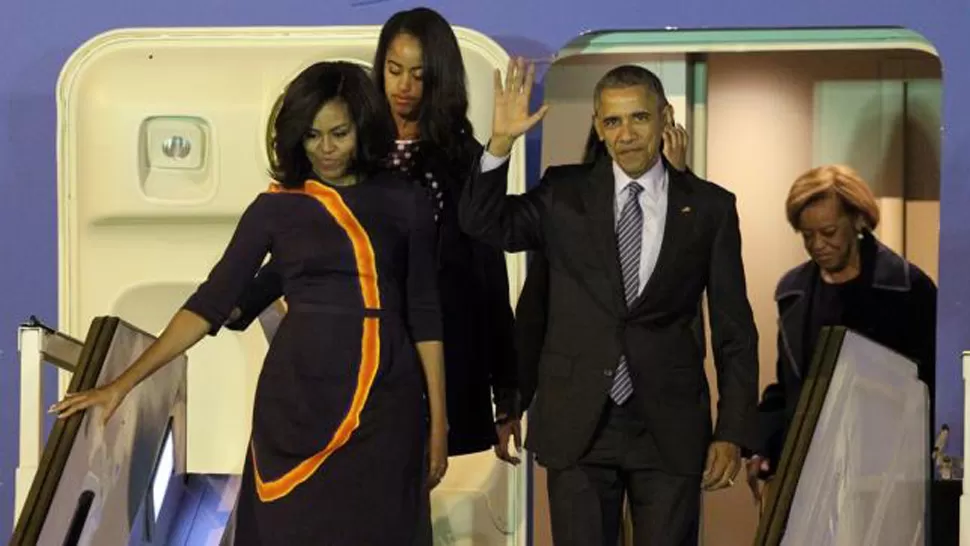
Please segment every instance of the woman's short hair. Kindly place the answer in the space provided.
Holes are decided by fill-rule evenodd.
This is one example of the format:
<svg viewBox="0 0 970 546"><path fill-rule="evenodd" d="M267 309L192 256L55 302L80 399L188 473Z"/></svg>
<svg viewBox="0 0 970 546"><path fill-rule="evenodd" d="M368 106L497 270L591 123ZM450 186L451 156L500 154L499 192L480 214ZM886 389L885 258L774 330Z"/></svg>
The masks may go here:
<svg viewBox="0 0 970 546"><path fill-rule="evenodd" d="M305 181L316 176L304 147L304 142L312 128L314 119L321 108L330 101L341 100L346 104L356 131L356 151L350 171L359 175L368 176L381 169L393 144L393 123L371 78L360 65L342 61L318 62L305 69L287 87L280 110L274 123L275 135L273 142L274 157L270 174L286 188L301 188Z"/></svg>
<svg viewBox="0 0 970 546"><path fill-rule="evenodd" d="M822 199L833 196L838 198L847 213L862 220L867 229L872 230L876 228L880 219L880 214L874 193L858 173L850 167L843 165L826 165L811 169L797 178L791 187L786 202L786 212L787 220L794 229L798 230L800 216L806 207Z"/></svg>

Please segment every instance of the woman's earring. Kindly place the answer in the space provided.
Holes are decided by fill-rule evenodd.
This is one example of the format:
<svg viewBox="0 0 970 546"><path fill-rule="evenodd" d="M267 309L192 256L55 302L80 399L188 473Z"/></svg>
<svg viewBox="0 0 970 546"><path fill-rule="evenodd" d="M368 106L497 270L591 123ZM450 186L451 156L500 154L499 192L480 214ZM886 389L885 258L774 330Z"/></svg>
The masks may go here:
<svg viewBox="0 0 970 546"><path fill-rule="evenodd" d="M864 234L860 231L858 232L857 233L857 239L861 240L864 238Z"/></svg>

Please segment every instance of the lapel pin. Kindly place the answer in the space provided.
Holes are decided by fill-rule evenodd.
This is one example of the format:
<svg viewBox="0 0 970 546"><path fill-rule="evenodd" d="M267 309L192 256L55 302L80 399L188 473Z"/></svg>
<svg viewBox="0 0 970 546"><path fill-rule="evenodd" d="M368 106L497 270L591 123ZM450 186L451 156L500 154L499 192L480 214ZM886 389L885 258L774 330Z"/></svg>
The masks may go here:
<svg viewBox="0 0 970 546"><path fill-rule="evenodd" d="M681 209L681 213L686 214L690 212L691 212L691 207L687 206L686 206Z"/></svg>

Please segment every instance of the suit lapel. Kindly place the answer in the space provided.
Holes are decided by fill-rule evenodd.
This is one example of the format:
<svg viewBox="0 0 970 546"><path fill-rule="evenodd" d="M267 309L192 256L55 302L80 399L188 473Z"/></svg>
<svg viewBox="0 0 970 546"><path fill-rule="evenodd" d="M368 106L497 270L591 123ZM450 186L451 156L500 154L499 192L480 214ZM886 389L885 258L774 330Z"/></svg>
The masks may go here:
<svg viewBox="0 0 970 546"><path fill-rule="evenodd" d="M676 260L679 253L682 249L684 240L695 230L696 214L693 196L685 173L676 171L664 160L668 175L668 196L663 239L661 243L660 251L653 271L644 289L634 302L633 309L643 305L652 291L657 290L658 284L662 279L665 272Z"/></svg>
<svg viewBox="0 0 970 546"><path fill-rule="evenodd" d="M616 309L625 309L625 301L616 243L614 209L615 203L615 184L612 168L612 161L607 157L600 160L592 167L584 197L588 227L593 246L597 249L608 277L612 289L613 303Z"/></svg>

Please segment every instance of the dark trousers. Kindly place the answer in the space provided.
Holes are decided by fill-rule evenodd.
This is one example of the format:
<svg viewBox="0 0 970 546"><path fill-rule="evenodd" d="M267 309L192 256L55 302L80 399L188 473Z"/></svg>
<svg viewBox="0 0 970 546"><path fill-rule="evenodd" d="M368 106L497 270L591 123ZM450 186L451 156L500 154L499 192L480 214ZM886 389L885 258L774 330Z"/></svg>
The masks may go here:
<svg viewBox="0 0 970 546"><path fill-rule="evenodd" d="M653 439L637 416L632 413L630 400L622 408L609 402L596 432L590 449L575 466L564 469L548 469L548 490L553 541L556 546L617 546L620 536L624 495L629 499L634 531L633 543L637 546L696 546L698 541L701 482L701 475L671 475L663 471Z"/></svg>

